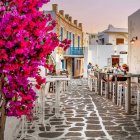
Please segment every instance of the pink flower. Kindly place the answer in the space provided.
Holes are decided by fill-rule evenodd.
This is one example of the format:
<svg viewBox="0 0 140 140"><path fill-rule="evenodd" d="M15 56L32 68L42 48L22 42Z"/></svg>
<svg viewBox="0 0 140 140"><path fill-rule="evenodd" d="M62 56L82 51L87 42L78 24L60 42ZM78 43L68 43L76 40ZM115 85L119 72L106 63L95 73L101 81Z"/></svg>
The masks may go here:
<svg viewBox="0 0 140 140"><path fill-rule="evenodd" d="M23 49L16 49L15 52L17 54L23 54L24 53Z"/></svg>
<svg viewBox="0 0 140 140"><path fill-rule="evenodd" d="M46 13L40 11L37 9L45 3L49 2L49 0L14 0L12 1L8 0L8 5L3 5L0 9L1 13L0 14L1 23L0 21L0 75L2 75L1 79L2 83L2 90L6 98L7 103L6 108L7 115L21 117L22 115L31 116L34 106L34 102L36 99L36 94L33 90L31 85L28 80L28 77L35 77L37 82L36 88L40 88L42 84L47 81L45 79L38 75L37 71L39 66L44 66L51 71L55 72L55 66L47 64L49 59L47 56L51 54L54 49L58 46L61 46L65 50L69 45L69 41L64 40L61 44L56 33L53 33L53 30L56 24L52 19L50 15L46 15Z"/></svg>
<svg viewBox="0 0 140 140"><path fill-rule="evenodd" d="M23 105L19 106L18 105L15 109L16 115L17 113L17 116L21 117L21 116L26 114L27 112L27 107Z"/></svg>

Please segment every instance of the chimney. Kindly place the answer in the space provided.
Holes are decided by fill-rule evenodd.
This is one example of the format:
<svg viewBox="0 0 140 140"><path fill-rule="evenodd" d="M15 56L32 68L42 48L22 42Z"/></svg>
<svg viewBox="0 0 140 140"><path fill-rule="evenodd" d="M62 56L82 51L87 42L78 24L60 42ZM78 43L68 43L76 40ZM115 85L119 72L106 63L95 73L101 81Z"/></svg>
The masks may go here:
<svg viewBox="0 0 140 140"><path fill-rule="evenodd" d="M76 20L74 20L74 24L77 25L78 21Z"/></svg>
<svg viewBox="0 0 140 140"><path fill-rule="evenodd" d="M64 15L64 10L59 10L59 12L63 17Z"/></svg>
<svg viewBox="0 0 140 140"><path fill-rule="evenodd" d="M69 15L67 14L65 14L65 18L68 19L69 19Z"/></svg>
<svg viewBox="0 0 140 140"><path fill-rule="evenodd" d="M56 4L52 4L52 10L57 13L58 11L58 5Z"/></svg>
<svg viewBox="0 0 140 140"><path fill-rule="evenodd" d="M79 26L82 30L82 23L79 23Z"/></svg>
<svg viewBox="0 0 140 140"><path fill-rule="evenodd" d="M71 23L72 21L72 17L70 15L69 20Z"/></svg>

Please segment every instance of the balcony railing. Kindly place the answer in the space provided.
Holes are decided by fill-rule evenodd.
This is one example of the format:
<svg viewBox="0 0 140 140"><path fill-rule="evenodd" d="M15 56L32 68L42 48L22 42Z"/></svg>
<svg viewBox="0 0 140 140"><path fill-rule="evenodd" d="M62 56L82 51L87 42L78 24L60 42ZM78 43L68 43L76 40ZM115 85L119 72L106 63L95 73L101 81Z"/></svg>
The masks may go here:
<svg viewBox="0 0 140 140"><path fill-rule="evenodd" d="M71 47L67 49L64 55L84 55L84 47Z"/></svg>

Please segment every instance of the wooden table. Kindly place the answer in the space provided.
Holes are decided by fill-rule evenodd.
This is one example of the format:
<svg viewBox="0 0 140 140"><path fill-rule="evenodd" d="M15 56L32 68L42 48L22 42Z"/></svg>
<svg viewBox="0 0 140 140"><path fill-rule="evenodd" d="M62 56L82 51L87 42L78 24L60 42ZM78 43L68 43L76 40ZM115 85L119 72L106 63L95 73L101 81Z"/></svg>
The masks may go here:
<svg viewBox="0 0 140 140"><path fill-rule="evenodd" d="M109 93L110 91L109 92L110 86L109 81L110 83L110 75L111 77L112 73L105 73L107 82L107 95L106 96L109 100Z"/></svg>
<svg viewBox="0 0 140 140"><path fill-rule="evenodd" d="M55 115L56 117L60 117L60 88L61 84L60 86L62 80L63 81L68 81L71 79L69 77L65 76L46 76L46 81L50 82L48 81L54 81L55 83L56 88L55 93Z"/></svg>
<svg viewBox="0 0 140 140"><path fill-rule="evenodd" d="M55 82L56 89L55 92L55 115L56 117L60 117L60 90L61 82L64 81L69 81L70 79L70 78L66 76L56 75L53 76L49 75L50 76L46 76L42 78L46 78L46 82ZM32 78L30 80L33 84L33 81L35 85L36 84L36 80L33 78ZM44 85L43 87L45 87ZM43 94L45 94L44 92Z"/></svg>
<svg viewBox="0 0 140 140"><path fill-rule="evenodd" d="M97 88L98 94L101 95L101 81L103 77L105 74L106 73L102 72L94 71L94 75L96 76L98 81Z"/></svg>
<svg viewBox="0 0 140 140"><path fill-rule="evenodd" d="M115 102L117 105L117 90L118 84L117 77L122 76L122 77L126 77L127 79L127 84L128 88L127 86L127 91L125 95L125 110L127 114L131 114L131 78L134 77L138 77L139 79L140 75L140 74L136 74L128 73L129 74L124 75L126 74L114 74L115 78Z"/></svg>

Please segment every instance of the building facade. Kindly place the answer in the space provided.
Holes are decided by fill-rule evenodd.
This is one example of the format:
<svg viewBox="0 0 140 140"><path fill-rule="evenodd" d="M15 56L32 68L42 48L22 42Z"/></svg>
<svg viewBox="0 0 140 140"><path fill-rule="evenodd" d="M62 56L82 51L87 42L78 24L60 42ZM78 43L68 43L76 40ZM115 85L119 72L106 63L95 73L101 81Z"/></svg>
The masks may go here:
<svg viewBox="0 0 140 140"><path fill-rule="evenodd" d="M128 30L123 28L116 28L109 24L108 29L104 30L104 31L97 34L89 34L89 47L85 49L84 60L85 58L84 69L84 77L87 77L87 66L89 62L91 62L93 66L94 65L98 64L100 68L107 67L105 66L109 67L117 65L127 64L128 62Z"/></svg>
<svg viewBox="0 0 140 140"><path fill-rule="evenodd" d="M76 20L72 20L72 18L70 15L66 14L65 14L63 10L58 10L58 6L57 4L53 4L52 6L52 10L45 13L49 14L47 13L51 14L52 18L57 22L57 24L54 30L54 32L56 32L59 37L60 41L62 41L65 39L71 40L71 46L64 54L58 53L57 47L56 49L53 53L53 57L55 58L56 62L56 67L57 71L64 69L67 69L70 75L75 78L83 75L83 57L84 59L83 52L83 34L82 23L78 23L78 21Z"/></svg>
<svg viewBox="0 0 140 140"><path fill-rule="evenodd" d="M109 25L107 29L101 32L99 32L97 36L98 36L98 44L101 45L128 45L128 29L124 28L117 28L112 25Z"/></svg>
<svg viewBox="0 0 140 140"><path fill-rule="evenodd" d="M128 44L129 42L128 57L128 61L130 72L139 74L140 72L140 9L138 10L134 13L128 17L128 25L129 39Z"/></svg>

